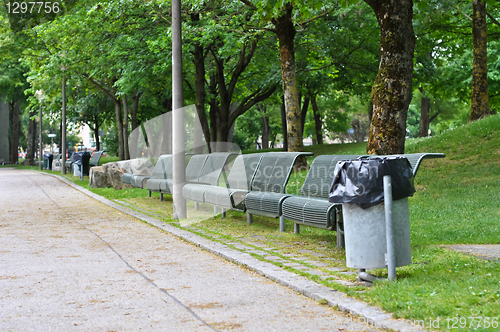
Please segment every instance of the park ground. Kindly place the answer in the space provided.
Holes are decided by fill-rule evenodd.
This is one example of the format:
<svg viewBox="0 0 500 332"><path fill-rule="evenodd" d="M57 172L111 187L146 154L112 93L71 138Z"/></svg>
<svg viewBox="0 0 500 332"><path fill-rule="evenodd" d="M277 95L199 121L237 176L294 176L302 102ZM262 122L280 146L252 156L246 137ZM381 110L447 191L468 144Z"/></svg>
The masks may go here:
<svg viewBox="0 0 500 332"><path fill-rule="evenodd" d="M325 286L345 292L350 296L381 307L395 317L421 323L426 329L461 331L479 330L490 331L498 330L500 315L500 264L495 255L500 238L500 115L494 115L485 119L427 138L408 140L405 153L424 152L440 152L446 154L446 158L423 161L415 181L417 192L409 199L412 254L412 265L397 268L397 282L376 281L373 285L358 283L356 270L345 267L345 250L336 248L336 233L302 226L300 234L293 234L293 223L287 223L285 233L279 233L277 219L254 216L254 223L247 226L245 214L229 210L225 219L217 216L206 219L190 219L179 222L172 219L172 201L167 195L162 202L154 192L152 198L147 198L147 190L129 189L118 191L111 189L89 189L88 180L80 181L69 174L64 176L75 183L117 203L154 217L166 223L250 254L256 258L274 264ZM315 156L322 154L365 154L365 142L307 147ZM287 192L298 193L306 173L294 173L287 187ZM387 278L387 270L382 269L369 272ZM472 250L476 255L463 253ZM113 160L103 158L102 163Z"/></svg>

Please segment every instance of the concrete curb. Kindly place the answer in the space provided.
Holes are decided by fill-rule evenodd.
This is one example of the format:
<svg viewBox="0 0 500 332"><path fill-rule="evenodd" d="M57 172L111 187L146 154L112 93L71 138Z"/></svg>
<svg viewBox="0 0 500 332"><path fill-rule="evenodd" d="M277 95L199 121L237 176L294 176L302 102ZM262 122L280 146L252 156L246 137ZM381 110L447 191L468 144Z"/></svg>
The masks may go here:
<svg viewBox="0 0 500 332"><path fill-rule="evenodd" d="M384 312L381 308L371 306L361 301L349 297L344 293L332 289L316 283L306 278L282 269L270 263L261 261L248 254L239 251L217 242L211 241L188 231L180 229L127 207L118 204L77 185L61 176L48 173L42 173L55 177L83 193L105 204L122 212L137 218L157 228L167 232L186 241L236 264L240 265L296 291L311 299L327 301L330 306L335 307L342 311L357 316L359 321L378 328L389 329L396 331L424 331L418 326L413 326L410 321L392 319L391 314Z"/></svg>

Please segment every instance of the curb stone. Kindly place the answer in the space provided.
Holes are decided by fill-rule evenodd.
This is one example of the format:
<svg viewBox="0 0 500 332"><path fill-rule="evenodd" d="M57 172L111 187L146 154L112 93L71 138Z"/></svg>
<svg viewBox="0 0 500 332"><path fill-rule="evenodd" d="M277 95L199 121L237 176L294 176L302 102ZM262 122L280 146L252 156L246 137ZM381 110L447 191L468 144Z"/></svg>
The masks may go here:
<svg viewBox="0 0 500 332"><path fill-rule="evenodd" d="M307 297L317 301L326 301L329 305L342 311L358 317L359 321L375 327L397 331L425 331L413 326L408 322L395 319L388 313L379 308L349 297L344 293L321 285L306 278L280 268L270 263L258 260L250 255L231 248L223 244L209 240L185 230L180 229L127 207L116 203L77 185L64 177L54 174L42 173L56 178L85 194L109 206L143 221L150 225L167 232L186 241L238 265L243 266L257 273L296 291Z"/></svg>

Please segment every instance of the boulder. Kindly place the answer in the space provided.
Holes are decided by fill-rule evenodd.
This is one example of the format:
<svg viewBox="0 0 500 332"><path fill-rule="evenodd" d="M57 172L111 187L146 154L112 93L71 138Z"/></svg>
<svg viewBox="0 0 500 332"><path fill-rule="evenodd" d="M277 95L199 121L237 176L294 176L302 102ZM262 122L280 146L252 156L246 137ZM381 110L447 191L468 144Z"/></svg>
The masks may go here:
<svg viewBox="0 0 500 332"><path fill-rule="evenodd" d="M104 164L108 166L107 167L106 171L108 180L110 184L110 187L112 187L116 190L122 190L128 188L133 188L131 185L123 183L122 180L122 176L125 172L126 173L125 169L118 167L118 161L113 163Z"/></svg>
<svg viewBox="0 0 500 332"><path fill-rule="evenodd" d="M104 166L95 166L90 168L89 175L89 184L91 188L104 188L111 187L111 185L109 179L108 180L107 166L103 165Z"/></svg>
<svg viewBox="0 0 500 332"><path fill-rule="evenodd" d="M154 168L154 166L149 159L143 158L137 158L139 159L134 159L116 162L116 167L123 169L127 173L131 173L139 175L144 175L151 176Z"/></svg>
<svg viewBox="0 0 500 332"><path fill-rule="evenodd" d="M122 182L122 175L125 173L131 173L141 175L146 175L151 176L154 167L149 159L139 158L141 159L135 159L108 163L98 166L91 167L89 172L90 186L92 188L101 188L112 187L116 190L122 190L128 188L134 188L130 185Z"/></svg>

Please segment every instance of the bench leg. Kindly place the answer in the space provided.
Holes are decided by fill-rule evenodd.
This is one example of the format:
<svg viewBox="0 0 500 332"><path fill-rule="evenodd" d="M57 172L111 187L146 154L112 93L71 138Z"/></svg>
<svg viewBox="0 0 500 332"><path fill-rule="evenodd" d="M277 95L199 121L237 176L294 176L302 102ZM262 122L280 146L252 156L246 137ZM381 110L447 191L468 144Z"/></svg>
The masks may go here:
<svg viewBox="0 0 500 332"><path fill-rule="evenodd" d="M151 198L151 191L148 190L148 198Z"/></svg>
<svg viewBox="0 0 500 332"><path fill-rule="evenodd" d="M285 232L285 219L283 215L279 217L279 224L280 232Z"/></svg>
<svg viewBox="0 0 500 332"><path fill-rule="evenodd" d="M341 226L339 225L343 225L343 216L342 211L341 209L337 209L336 214L336 221L337 241L337 248L345 248L345 235L343 230Z"/></svg>
<svg viewBox="0 0 500 332"><path fill-rule="evenodd" d="M197 202L195 202L194 205L195 210L198 211L199 209L199 203Z"/></svg>
<svg viewBox="0 0 500 332"><path fill-rule="evenodd" d="M345 237L344 232L341 228L338 222L337 224L337 248L345 248Z"/></svg>
<svg viewBox="0 0 500 332"><path fill-rule="evenodd" d="M221 217L224 218L226 217L226 212L225 208L221 208Z"/></svg>
<svg viewBox="0 0 500 332"><path fill-rule="evenodd" d="M163 201L163 193L160 193L160 201Z"/></svg>
<svg viewBox="0 0 500 332"><path fill-rule="evenodd" d="M295 223L294 226L294 232L295 234L299 234L300 232L300 224Z"/></svg>
<svg viewBox="0 0 500 332"><path fill-rule="evenodd" d="M251 213L247 212L247 223L248 225L252 224L253 221L253 217Z"/></svg>
<svg viewBox="0 0 500 332"><path fill-rule="evenodd" d="M214 205L214 216L218 214L218 207Z"/></svg>

